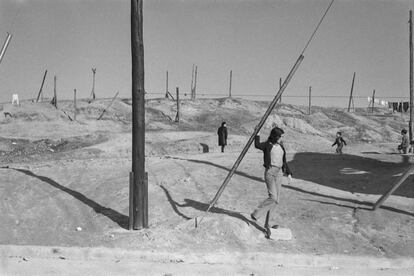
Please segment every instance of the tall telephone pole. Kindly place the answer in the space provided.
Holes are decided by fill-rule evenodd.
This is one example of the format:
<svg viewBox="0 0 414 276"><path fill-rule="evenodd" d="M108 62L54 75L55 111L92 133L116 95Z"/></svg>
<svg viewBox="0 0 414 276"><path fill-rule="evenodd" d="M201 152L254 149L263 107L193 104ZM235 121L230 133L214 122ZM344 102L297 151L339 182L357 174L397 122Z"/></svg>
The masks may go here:
<svg viewBox="0 0 414 276"><path fill-rule="evenodd" d="M409 78L410 94L410 110L409 131L409 138L411 142L413 139L413 112L414 112L413 108L413 104L414 100L413 99L413 47L412 36L413 38L412 29L412 24L413 26L412 19L412 10L410 10L409 13L409 43L410 63L410 69L409 74L410 74Z"/></svg>
<svg viewBox="0 0 414 276"><path fill-rule="evenodd" d="M145 101L144 78L144 56L143 33L143 15L142 10L143 4L143 0L131 0L131 41L132 63L132 171L130 174L130 190L129 225L129 229L140 229L148 227L148 183L147 174L145 171Z"/></svg>

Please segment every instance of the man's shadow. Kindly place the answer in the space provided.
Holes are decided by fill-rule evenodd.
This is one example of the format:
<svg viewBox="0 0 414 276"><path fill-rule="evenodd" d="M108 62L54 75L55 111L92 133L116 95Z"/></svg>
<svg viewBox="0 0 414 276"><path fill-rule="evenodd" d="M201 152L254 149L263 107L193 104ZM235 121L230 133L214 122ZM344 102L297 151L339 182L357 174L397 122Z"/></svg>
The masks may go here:
<svg viewBox="0 0 414 276"><path fill-rule="evenodd" d="M292 169L295 177L323 185L352 192L361 192L365 193L372 192L381 195L391 187L392 183L388 182L384 183L379 187L374 184L380 182L373 182L373 184L361 183L368 186L351 186L339 183L334 183L330 177L324 178L318 178L325 173L336 175L343 169L345 165L359 169L357 170L347 170L343 171L346 180L346 174L352 175L354 173L359 174L358 170L370 170L375 167L376 173L380 172L390 177L395 173L401 172L407 165L403 162L398 164L389 162L383 162L378 160L350 155L339 155L316 153L299 153L295 155L294 160L288 163ZM368 210L372 210L373 202L361 201L353 199L328 195L321 193L309 191L301 188L288 185L283 185L284 188L298 192L328 199L344 202L351 203L350 205L339 205L343 207L364 209ZM175 159L197 163L213 166L227 171L231 170L226 167L209 161L174 157L168 157ZM379 208L414 217L414 213L398 209L393 207L383 205ZM209 204L193 201L186 199L195 208L204 211L208 208ZM247 174L247 173L236 171L235 174L245 177L255 181L264 182L263 178ZM400 188L396 191L406 196L411 193L408 193ZM337 205L336 203L317 201L322 204L333 205ZM405 189L410 189L413 191L413 185L410 186L406 183ZM375 172L367 177L374 179L376 178ZM414 178L411 176L407 181ZM205 205L205 209L200 208ZM345 158L349 160L344 162ZM333 172L328 171L333 170Z"/></svg>
<svg viewBox="0 0 414 276"><path fill-rule="evenodd" d="M101 214L107 217L116 223L121 227L128 230L128 217L110 208L105 207L94 201L88 198L81 193L66 187L60 184L48 177L44 176L37 175L29 170L14 168L10 168L11 169L23 173L27 175L38 179L62 191L67 193L76 199L80 201L88 206L94 210L97 214Z"/></svg>
<svg viewBox="0 0 414 276"><path fill-rule="evenodd" d="M190 207L199 211L205 212L209 206L209 204L204 203L190 199L184 199L185 203L181 204L175 201L171 196L167 188L162 185L160 185L164 192L175 213L180 216L187 220L191 219L191 218L182 213L178 208L179 207L181 208ZM212 207L209 212L214 213L220 214L224 214L241 220L261 231L264 231L265 229L257 224L257 223L253 221L248 219L240 213L216 207Z"/></svg>

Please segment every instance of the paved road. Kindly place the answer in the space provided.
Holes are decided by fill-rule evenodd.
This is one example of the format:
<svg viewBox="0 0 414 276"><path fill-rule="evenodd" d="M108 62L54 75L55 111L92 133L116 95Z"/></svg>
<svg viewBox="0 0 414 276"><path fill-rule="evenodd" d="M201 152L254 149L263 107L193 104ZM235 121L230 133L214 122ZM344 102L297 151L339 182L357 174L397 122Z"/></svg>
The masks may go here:
<svg viewBox="0 0 414 276"><path fill-rule="evenodd" d="M375 258L364 256L358 256L330 255L324 256L277 254L272 255L260 253L237 252L197 254L184 254L168 252L157 252L133 251L122 249L30 246L0 246L0 275L151 275L160 275L164 276L181 275L294 275L303 276L314 275L362 275L366 276L405 275L414 276L414 258L395 259Z"/></svg>

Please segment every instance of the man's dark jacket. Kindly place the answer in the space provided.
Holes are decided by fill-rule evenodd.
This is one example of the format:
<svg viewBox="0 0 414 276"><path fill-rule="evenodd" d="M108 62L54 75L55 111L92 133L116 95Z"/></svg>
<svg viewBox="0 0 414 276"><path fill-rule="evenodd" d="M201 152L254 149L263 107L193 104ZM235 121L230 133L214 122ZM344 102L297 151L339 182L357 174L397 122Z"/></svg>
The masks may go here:
<svg viewBox="0 0 414 276"><path fill-rule="evenodd" d="M255 136L255 147L258 149L262 150L264 153L264 162L263 166L267 169L271 167L271 152L273 145L273 144L268 141L260 143L260 136L256 135L258 136ZM286 161L286 152L284 148L281 144L279 144L281 147L283 151L283 164L282 169L283 173L287 174L288 175L292 175L291 171L290 170Z"/></svg>

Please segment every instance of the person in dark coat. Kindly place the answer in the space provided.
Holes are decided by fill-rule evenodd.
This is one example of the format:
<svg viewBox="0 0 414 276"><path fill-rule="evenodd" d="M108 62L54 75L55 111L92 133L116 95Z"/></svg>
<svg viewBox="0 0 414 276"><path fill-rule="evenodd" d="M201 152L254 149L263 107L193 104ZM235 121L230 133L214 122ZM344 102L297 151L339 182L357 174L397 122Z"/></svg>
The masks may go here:
<svg viewBox="0 0 414 276"><path fill-rule="evenodd" d="M346 147L346 143L345 141L342 137L342 133L341 132L337 132L336 138L334 144L333 142L332 147L336 145L337 145L336 152L338 154L342 154L342 149L345 144Z"/></svg>
<svg viewBox="0 0 414 276"><path fill-rule="evenodd" d="M219 127L217 132L218 136L218 145L221 146L221 152L224 152L224 149L227 144L227 140L228 134L226 124L226 122L222 122L222 123L221 127Z"/></svg>
<svg viewBox="0 0 414 276"><path fill-rule="evenodd" d="M407 149L408 149L410 144L408 134L407 136L407 131L408 130L404 129L401 131L402 139L401 143L398 147L399 152L405 154L407 154Z"/></svg>
<svg viewBox="0 0 414 276"><path fill-rule="evenodd" d="M265 170L264 177L268 193L268 198L265 199L251 215L251 218L256 221L266 213L265 225L266 237L270 238L271 233L270 228L277 228L277 225L269 226L269 220L271 220L276 209L279 203L283 176L287 175L290 183L292 173L290 170L286 161L286 152L281 142L281 138L284 132L281 128L274 127L271 132L266 142L260 142L260 136L256 134L255 141L255 147L263 151L263 158Z"/></svg>

